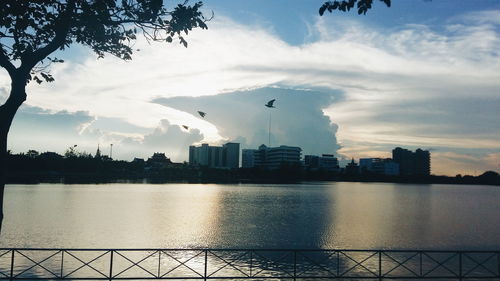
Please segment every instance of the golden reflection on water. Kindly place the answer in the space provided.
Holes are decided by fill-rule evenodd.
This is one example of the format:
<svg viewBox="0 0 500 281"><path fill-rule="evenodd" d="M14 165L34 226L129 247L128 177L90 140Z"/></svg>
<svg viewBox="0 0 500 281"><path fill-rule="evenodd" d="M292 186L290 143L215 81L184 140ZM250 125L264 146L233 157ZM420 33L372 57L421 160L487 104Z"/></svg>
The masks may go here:
<svg viewBox="0 0 500 281"><path fill-rule="evenodd" d="M217 187L202 185L84 185L58 186L54 188L47 186L11 186L6 193L6 215L1 240L6 247L62 247L131 248L135 247L144 248L190 247L204 245L209 245L211 239L217 236L217 224L220 192Z"/></svg>
<svg viewBox="0 0 500 281"><path fill-rule="evenodd" d="M321 248L340 248L382 249L393 248L395 244L402 244L411 245L410 241L421 241L426 238L426 233L428 228L430 208L429 197L429 192L423 184L416 190L412 186L407 186L405 191L401 192L401 185L364 183L352 183L348 185L341 185L331 184L336 187L329 190L329 195L333 203L329 217L327 238Z"/></svg>
<svg viewBox="0 0 500 281"><path fill-rule="evenodd" d="M0 240L1 247L132 248L303 248L410 249L491 248L498 247L500 218L500 191L497 187L438 185L411 185L376 183L339 183L312 183L281 185L164 184L160 185L145 184L62 185L52 184L30 185L8 185L5 194L5 218Z"/></svg>
<svg viewBox="0 0 500 281"><path fill-rule="evenodd" d="M194 185L185 186L178 192L174 194L170 193L165 193L159 190L154 194L150 194L150 201L155 205L154 208L145 208L149 213L141 215L151 218L148 229L152 229L157 233L164 234L160 242L161 247L187 247L193 247L208 246L212 240L218 236L217 231L219 202L220 192L217 187L198 184Z"/></svg>

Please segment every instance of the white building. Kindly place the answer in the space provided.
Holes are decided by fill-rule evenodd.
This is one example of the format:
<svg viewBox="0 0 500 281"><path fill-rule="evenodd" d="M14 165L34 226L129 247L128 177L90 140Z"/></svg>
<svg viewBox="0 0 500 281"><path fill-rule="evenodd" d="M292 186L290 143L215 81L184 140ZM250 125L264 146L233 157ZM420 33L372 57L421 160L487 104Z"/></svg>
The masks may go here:
<svg viewBox="0 0 500 281"><path fill-rule="evenodd" d="M189 146L189 164L194 165L205 166L213 168L239 168L239 143L227 143L222 146L210 146L207 144L203 144L197 147L195 146Z"/></svg>
<svg viewBox="0 0 500 281"><path fill-rule="evenodd" d="M304 164L307 169L312 170L320 170L335 171L339 171L338 159L332 154L322 154L322 156L310 155L305 155L304 158Z"/></svg>
<svg viewBox="0 0 500 281"><path fill-rule="evenodd" d="M245 168L259 167L269 169L277 169L284 166L289 166L300 165L301 153L301 147L284 146L284 145L277 147L268 147L264 145L260 145L259 149L244 149L242 153L242 167Z"/></svg>

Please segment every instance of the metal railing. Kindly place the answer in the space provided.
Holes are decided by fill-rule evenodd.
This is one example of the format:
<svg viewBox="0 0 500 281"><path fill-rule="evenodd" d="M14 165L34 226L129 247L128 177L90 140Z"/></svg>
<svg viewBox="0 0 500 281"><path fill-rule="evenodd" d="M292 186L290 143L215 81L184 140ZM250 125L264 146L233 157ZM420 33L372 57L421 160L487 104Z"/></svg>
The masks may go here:
<svg viewBox="0 0 500 281"><path fill-rule="evenodd" d="M335 250L261 249L257 250L253 249L62 249L0 248L0 280L135 280L158 279L183 280L240 280L244 279L263 280L363 280L404 279L425 280L429 279L452 280L500 280L500 251L435 251L401 250Z"/></svg>

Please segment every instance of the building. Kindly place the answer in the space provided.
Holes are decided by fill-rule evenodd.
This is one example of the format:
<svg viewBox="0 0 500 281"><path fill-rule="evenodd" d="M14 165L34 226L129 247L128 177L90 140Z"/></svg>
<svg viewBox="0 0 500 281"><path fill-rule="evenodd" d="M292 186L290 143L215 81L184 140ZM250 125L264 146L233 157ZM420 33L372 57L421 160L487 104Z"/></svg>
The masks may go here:
<svg viewBox="0 0 500 281"><path fill-rule="evenodd" d="M255 162L255 149L243 149L242 152L242 168L249 168L254 167L256 166Z"/></svg>
<svg viewBox="0 0 500 281"><path fill-rule="evenodd" d="M301 154L301 147L295 147L282 145L278 147L268 147L263 144L257 149L244 149L242 152L242 168L248 168L257 167L267 169L277 169L284 166L300 166Z"/></svg>
<svg viewBox="0 0 500 281"><path fill-rule="evenodd" d="M355 162L353 158L352 157L352 161L346 165L345 169L345 173L349 175L357 175L359 172L359 167L357 163Z"/></svg>
<svg viewBox="0 0 500 281"><path fill-rule="evenodd" d="M189 164L191 165L204 166L212 168L239 168L239 143L227 143L222 146L211 146L207 144L203 144L197 147L195 146L189 146Z"/></svg>
<svg viewBox="0 0 500 281"><path fill-rule="evenodd" d="M430 175L431 170L430 167L430 152L424 150L418 149L414 152L398 147L392 150L392 157L393 161L399 164L400 175Z"/></svg>
<svg viewBox="0 0 500 281"><path fill-rule="evenodd" d="M224 165L228 168L239 168L239 162L240 144L238 143L226 143L223 147L223 161Z"/></svg>
<svg viewBox="0 0 500 281"><path fill-rule="evenodd" d="M316 170L339 171L338 159L332 154L322 154L322 156L310 155L305 155L304 158L304 165L306 169L314 171L315 170Z"/></svg>
<svg viewBox="0 0 500 281"><path fill-rule="evenodd" d="M431 168L430 165L430 152L425 150L417 149L414 154L415 156L415 174L418 175L430 175Z"/></svg>
<svg viewBox="0 0 500 281"><path fill-rule="evenodd" d="M146 161L150 162L165 163L171 163L170 159L167 157L166 157L165 153L155 153Z"/></svg>
<svg viewBox="0 0 500 281"><path fill-rule="evenodd" d="M370 173L384 175L399 175L399 164L391 159L375 158L361 158L359 163L361 173Z"/></svg>
<svg viewBox="0 0 500 281"><path fill-rule="evenodd" d="M167 157L166 157L165 153L155 153L150 157L149 157L145 163L147 169L159 169L164 168L172 164L171 160Z"/></svg>

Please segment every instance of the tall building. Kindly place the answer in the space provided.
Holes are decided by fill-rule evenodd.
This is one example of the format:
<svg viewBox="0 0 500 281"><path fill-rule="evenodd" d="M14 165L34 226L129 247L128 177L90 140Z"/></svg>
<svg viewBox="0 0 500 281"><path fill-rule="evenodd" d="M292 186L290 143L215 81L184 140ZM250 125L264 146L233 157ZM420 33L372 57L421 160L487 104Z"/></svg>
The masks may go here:
<svg viewBox="0 0 500 281"><path fill-rule="evenodd" d="M205 166L213 168L239 168L239 143L227 143L222 146L210 146L207 144L203 144L197 147L195 146L189 146L189 164L194 165Z"/></svg>
<svg viewBox="0 0 500 281"><path fill-rule="evenodd" d="M430 152L424 150L418 149L414 152L398 147L392 150L393 161L399 164L400 175L430 175L431 170L430 167Z"/></svg>
<svg viewBox="0 0 500 281"><path fill-rule="evenodd" d="M227 143L223 145L222 149L224 166L228 168L238 168L239 166L239 162L240 144L238 143Z"/></svg>
<svg viewBox="0 0 500 281"><path fill-rule="evenodd" d="M301 147L284 146L284 145L277 147L268 147L264 145L260 145L258 149L244 149L242 153L242 167L247 168L258 167L268 169L277 169L283 166L289 166L300 165L301 153Z"/></svg>
<svg viewBox="0 0 500 281"><path fill-rule="evenodd" d="M431 172L430 165L430 152L425 150L417 149L415 152L415 174L418 175L430 175L430 170Z"/></svg>

